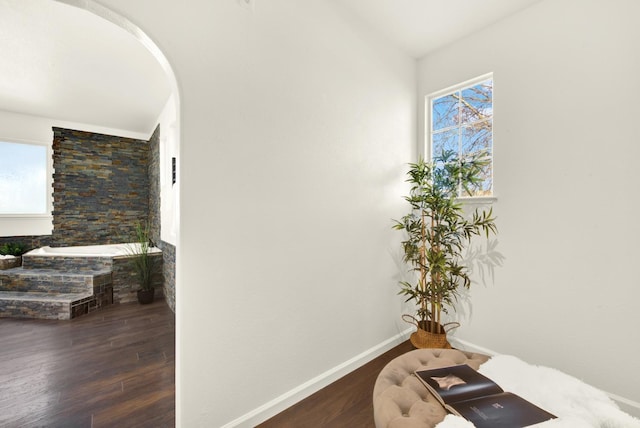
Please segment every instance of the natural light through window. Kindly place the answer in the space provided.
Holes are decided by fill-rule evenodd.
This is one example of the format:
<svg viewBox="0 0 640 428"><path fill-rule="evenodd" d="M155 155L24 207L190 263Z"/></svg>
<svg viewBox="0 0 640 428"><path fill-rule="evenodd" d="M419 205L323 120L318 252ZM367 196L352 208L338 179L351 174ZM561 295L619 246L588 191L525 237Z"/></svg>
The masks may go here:
<svg viewBox="0 0 640 428"><path fill-rule="evenodd" d="M428 98L430 117L430 153L432 159L440 155L444 151L454 152L457 158L461 161L472 156L480 156L487 161L487 165L483 169L481 182L467 190L460 189L459 196L464 197L480 197L493 195L493 81L492 76L484 76L479 79L441 93L434 94Z"/></svg>
<svg viewBox="0 0 640 428"><path fill-rule="evenodd" d="M6 142L0 142L0 215L28 215L47 214L47 147L42 145Z"/></svg>

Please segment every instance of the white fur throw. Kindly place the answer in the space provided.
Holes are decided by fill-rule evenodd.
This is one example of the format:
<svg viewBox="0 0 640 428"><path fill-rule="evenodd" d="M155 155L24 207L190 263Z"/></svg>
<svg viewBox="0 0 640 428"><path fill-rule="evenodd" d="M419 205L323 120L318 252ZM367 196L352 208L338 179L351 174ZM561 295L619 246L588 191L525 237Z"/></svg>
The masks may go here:
<svg viewBox="0 0 640 428"><path fill-rule="evenodd" d="M536 428L640 428L640 420L621 411L617 406L605 393L570 376L557 370L545 367L531 365L512 356L501 355L495 356L480 366L479 372L493 380L506 391L514 393L557 416L559 418L535 425ZM474 428L473 424L458 416L449 414L436 428Z"/></svg>

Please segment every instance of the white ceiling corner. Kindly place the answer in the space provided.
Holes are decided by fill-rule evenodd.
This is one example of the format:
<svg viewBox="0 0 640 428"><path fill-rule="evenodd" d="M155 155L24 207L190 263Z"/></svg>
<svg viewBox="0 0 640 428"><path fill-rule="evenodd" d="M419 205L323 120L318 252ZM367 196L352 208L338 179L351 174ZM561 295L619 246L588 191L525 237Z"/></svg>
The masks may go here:
<svg viewBox="0 0 640 428"><path fill-rule="evenodd" d="M413 57L420 58L440 47L444 46L482 29L541 0L336 0L357 15L365 22L388 38L397 46Z"/></svg>
<svg viewBox="0 0 640 428"><path fill-rule="evenodd" d="M141 133L150 133L155 127L155 122L171 91L171 87L163 69L150 52L133 36L125 30L90 12L61 2L49 0L0 0L0 110ZM540 0L334 0L411 56L418 58L432 51L481 29Z"/></svg>

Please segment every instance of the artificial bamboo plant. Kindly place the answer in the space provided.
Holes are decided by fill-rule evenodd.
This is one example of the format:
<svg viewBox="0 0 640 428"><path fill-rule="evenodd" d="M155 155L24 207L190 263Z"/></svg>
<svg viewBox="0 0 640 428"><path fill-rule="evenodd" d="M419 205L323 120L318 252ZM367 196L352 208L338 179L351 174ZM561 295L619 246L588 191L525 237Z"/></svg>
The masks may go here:
<svg viewBox="0 0 640 428"><path fill-rule="evenodd" d="M135 226L135 244L129 246L128 251L131 256L131 261L138 279L139 285L141 290L149 290L153 288L152 279L153 272L156 261L150 251L152 245L150 239L150 227L148 222L144 223L137 222Z"/></svg>
<svg viewBox="0 0 640 428"><path fill-rule="evenodd" d="M444 151L430 162L420 159L416 164L410 164L407 182L411 184L410 195L405 197L412 210L393 225L394 229L406 231L407 238L402 243L404 251L404 260L416 274L415 282L402 281L399 294L405 295L408 301L415 301L417 308L417 320L420 328L432 333L443 334L442 313L447 313L447 308L453 308L461 287L469 288L471 283L467 267L462 263L464 250L474 236L496 234L497 230L491 209L485 210L476 209L470 217L465 216L462 204L458 198L458 194L473 194L473 189L481 183L484 169L488 163L481 152L460 160L454 152Z"/></svg>

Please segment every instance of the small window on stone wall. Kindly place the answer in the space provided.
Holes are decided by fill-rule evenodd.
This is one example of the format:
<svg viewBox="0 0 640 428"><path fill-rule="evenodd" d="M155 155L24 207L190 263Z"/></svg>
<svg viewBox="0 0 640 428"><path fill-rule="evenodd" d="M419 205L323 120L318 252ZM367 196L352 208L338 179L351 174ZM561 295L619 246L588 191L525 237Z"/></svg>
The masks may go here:
<svg viewBox="0 0 640 428"><path fill-rule="evenodd" d="M48 188L47 147L43 145L7 142L0 141L0 215L44 215L48 213L47 194Z"/></svg>

